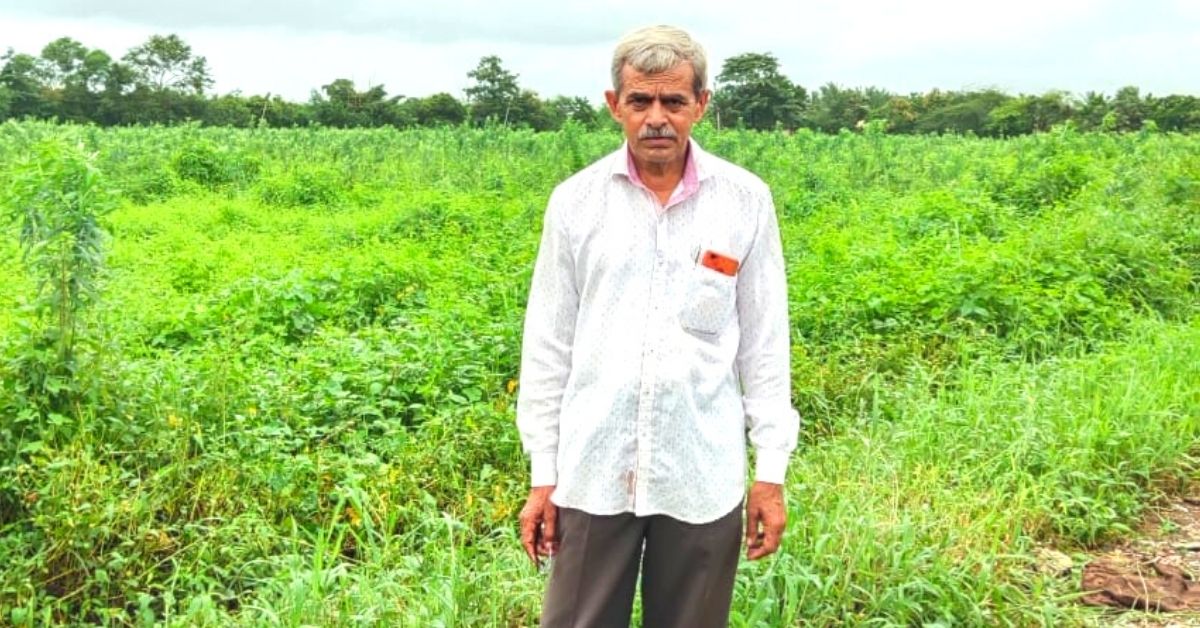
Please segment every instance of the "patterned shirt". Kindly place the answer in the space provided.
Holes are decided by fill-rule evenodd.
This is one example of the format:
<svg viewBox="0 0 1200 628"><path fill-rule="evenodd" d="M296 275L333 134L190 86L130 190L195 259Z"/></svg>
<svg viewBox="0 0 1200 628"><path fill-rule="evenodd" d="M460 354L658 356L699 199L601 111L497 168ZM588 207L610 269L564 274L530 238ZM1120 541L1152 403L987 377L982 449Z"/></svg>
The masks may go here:
<svg viewBox="0 0 1200 628"><path fill-rule="evenodd" d="M782 484L797 437L799 417L791 405L786 280L777 218L768 187L755 175L707 153L691 141L683 179L665 206L640 182L626 145L558 185L549 199L526 312L517 417L524 448L531 457L533 486L555 485L552 502L598 515L631 512L639 516L662 514L690 523L708 523L731 511L744 496L746 473L746 433L756 451L756 480ZM721 273L700 261L710 251L738 261L736 275Z"/></svg>

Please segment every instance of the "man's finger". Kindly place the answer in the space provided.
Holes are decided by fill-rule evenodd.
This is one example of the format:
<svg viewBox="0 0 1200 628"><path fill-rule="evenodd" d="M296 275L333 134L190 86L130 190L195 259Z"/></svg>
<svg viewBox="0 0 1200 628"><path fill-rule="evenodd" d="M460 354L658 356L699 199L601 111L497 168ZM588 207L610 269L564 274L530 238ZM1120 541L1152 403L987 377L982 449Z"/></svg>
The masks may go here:
<svg viewBox="0 0 1200 628"><path fill-rule="evenodd" d="M781 513L772 513L764 517L764 522L760 542L757 547L752 547L747 553L748 559L755 560L770 555L778 550L786 524L786 514Z"/></svg>
<svg viewBox="0 0 1200 628"><path fill-rule="evenodd" d="M745 541L748 548L756 547L760 540L758 536L760 524L760 511L756 508L749 508L747 511L747 518L745 536Z"/></svg>
<svg viewBox="0 0 1200 628"><path fill-rule="evenodd" d="M523 514L520 518L522 544L530 560L537 566L539 562L537 558L535 545L536 541L536 529L538 524L535 517L527 514Z"/></svg>
<svg viewBox="0 0 1200 628"><path fill-rule="evenodd" d="M777 551L781 543L783 529L783 525L775 522L774 524L765 526L763 544L761 549L763 557Z"/></svg>
<svg viewBox="0 0 1200 628"><path fill-rule="evenodd" d="M540 548L544 554L548 554L557 549L557 518L558 510L556 506L548 501L543 511L543 526L542 543L544 547Z"/></svg>

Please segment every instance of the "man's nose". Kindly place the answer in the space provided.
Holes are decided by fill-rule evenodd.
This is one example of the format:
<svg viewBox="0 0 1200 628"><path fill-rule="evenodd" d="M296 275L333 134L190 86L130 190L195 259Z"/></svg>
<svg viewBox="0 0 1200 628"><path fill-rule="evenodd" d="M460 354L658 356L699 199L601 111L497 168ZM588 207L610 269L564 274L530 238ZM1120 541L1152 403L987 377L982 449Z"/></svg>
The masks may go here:
<svg viewBox="0 0 1200 628"><path fill-rule="evenodd" d="M668 122L665 108L658 99L654 99L651 103L647 111L646 124L651 127L658 128L665 126Z"/></svg>

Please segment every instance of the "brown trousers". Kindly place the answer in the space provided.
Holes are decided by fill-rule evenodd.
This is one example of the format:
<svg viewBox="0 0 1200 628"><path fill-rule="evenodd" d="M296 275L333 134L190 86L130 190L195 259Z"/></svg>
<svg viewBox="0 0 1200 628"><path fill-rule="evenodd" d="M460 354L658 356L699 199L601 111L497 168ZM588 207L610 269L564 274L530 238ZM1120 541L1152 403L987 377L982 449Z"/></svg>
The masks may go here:
<svg viewBox="0 0 1200 628"><path fill-rule="evenodd" d="M695 628L727 626L742 532L742 505L721 518L708 524L688 524L663 515L637 517L630 513L606 516L590 515L580 510L560 508L557 522L560 545L552 566L541 618L542 628L601 628L629 626L640 562L644 626L648 628Z"/></svg>

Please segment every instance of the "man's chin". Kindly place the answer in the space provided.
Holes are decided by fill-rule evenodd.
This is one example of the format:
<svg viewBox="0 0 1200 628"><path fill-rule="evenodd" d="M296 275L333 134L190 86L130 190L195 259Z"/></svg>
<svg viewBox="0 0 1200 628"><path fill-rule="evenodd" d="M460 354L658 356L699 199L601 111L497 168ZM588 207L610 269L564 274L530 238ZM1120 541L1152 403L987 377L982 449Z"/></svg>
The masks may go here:
<svg viewBox="0 0 1200 628"><path fill-rule="evenodd" d="M640 150L635 151L635 155L645 162L652 164L668 164L683 158L683 153L678 150L676 146L649 148L643 146Z"/></svg>

